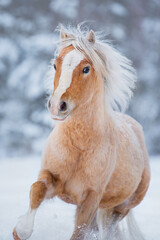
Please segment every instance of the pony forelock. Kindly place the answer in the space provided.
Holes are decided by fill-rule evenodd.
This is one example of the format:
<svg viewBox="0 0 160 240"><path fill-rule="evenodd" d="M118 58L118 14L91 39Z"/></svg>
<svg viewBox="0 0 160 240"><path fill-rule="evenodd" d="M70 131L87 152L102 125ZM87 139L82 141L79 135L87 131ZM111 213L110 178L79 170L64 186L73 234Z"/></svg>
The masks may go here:
<svg viewBox="0 0 160 240"><path fill-rule="evenodd" d="M118 110L124 112L128 106L130 98L132 97L133 91L137 78L135 69L132 66L132 62L124 56L117 51L111 44L108 40L103 40L104 34L99 32L95 33L96 37L96 41L94 44L88 41L86 37L89 31L89 30L86 26L84 27L81 23L76 27L72 27L70 26L66 27L62 26L66 34L67 32L67 38L59 40L57 43L57 48L55 52L55 57L59 55L60 51L64 48L70 45L73 45L75 49L76 49L85 55L92 63L94 68L97 73L97 75L103 77L105 90L106 103L110 105L114 110ZM56 30L60 31L61 26Z"/></svg>

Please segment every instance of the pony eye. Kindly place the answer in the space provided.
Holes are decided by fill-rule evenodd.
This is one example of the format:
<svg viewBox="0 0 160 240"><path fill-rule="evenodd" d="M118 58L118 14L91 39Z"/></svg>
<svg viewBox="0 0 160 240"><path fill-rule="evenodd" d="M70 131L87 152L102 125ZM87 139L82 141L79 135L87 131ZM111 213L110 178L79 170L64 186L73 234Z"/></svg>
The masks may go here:
<svg viewBox="0 0 160 240"><path fill-rule="evenodd" d="M82 71L85 75L86 74L90 71L90 67L88 66L82 69L84 70Z"/></svg>
<svg viewBox="0 0 160 240"><path fill-rule="evenodd" d="M55 64L53 65L55 70L56 70L56 65Z"/></svg>

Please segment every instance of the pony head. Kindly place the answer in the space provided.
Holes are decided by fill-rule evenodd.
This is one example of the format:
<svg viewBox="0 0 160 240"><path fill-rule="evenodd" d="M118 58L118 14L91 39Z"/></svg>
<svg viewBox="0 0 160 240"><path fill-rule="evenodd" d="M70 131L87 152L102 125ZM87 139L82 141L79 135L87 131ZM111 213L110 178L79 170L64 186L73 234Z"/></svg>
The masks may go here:
<svg viewBox="0 0 160 240"><path fill-rule="evenodd" d="M52 115L52 118L58 120L63 120L73 112L73 110L77 109L81 106L84 106L99 93L99 98L105 97L102 102L111 108L108 109L119 109L123 111L126 109L134 87L136 78L136 75L130 61L111 46L108 42L104 42L91 30L87 32L82 30L79 26L76 28L67 28L61 27L60 32L60 40L56 52L56 57L53 63L51 71L52 72L53 67L55 72L54 81L54 89L48 103L48 107ZM53 79L53 75L49 76Z"/></svg>

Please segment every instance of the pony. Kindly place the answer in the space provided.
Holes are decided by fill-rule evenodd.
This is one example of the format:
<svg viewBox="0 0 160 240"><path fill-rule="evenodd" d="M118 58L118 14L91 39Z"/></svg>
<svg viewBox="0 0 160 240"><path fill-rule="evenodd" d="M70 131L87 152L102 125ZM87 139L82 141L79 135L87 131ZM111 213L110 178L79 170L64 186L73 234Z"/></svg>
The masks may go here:
<svg viewBox="0 0 160 240"><path fill-rule="evenodd" d="M49 199L57 196L65 202L77 205L75 220L75 228L71 240L80 240L85 239L88 230L93 228L99 230L99 239L120 239L120 231L119 224L123 218L128 217L130 231L134 225L131 216L131 209L138 205L144 197L147 191L150 180L150 169L147 150L141 125L135 120L124 113L127 107L135 86L136 78L136 73L132 65L131 61L122 55L107 41L102 40L98 33L96 34L93 30L83 29L79 26L74 28L61 26L60 31L60 40L57 46L56 53L56 57L51 67L51 71L50 75L53 83L53 91L48 101L48 106L52 119L57 120L57 124L49 136L43 152L41 168L37 181L31 186L30 195L30 205L27 213L21 217L13 231L13 236L15 240L28 239L32 233L36 211L44 199ZM132 237L126 239L144 239L139 233L135 236L136 226L132 232Z"/></svg>

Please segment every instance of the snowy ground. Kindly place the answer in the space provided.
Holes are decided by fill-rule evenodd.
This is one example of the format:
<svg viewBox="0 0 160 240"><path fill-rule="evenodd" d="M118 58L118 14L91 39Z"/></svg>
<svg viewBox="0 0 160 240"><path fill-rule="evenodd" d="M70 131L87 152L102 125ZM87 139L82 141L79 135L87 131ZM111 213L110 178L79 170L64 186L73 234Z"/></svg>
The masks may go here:
<svg viewBox="0 0 160 240"><path fill-rule="evenodd" d="M19 216L23 214L27 210L29 199L29 192L30 186L36 179L40 165L40 161L36 159L9 159L11 160L0 161L0 240L12 240L12 230ZM48 200L42 204L36 216L34 231L30 239L31 240L69 240L73 230L73 223L75 208L73 205L66 204L56 198L55 200ZM160 240L160 157L152 158L151 163L152 178L149 192L141 205L135 209L135 215L141 229L147 238L147 240Z"/></svg>

